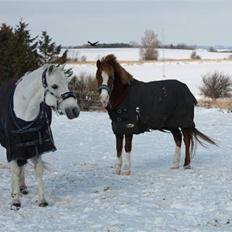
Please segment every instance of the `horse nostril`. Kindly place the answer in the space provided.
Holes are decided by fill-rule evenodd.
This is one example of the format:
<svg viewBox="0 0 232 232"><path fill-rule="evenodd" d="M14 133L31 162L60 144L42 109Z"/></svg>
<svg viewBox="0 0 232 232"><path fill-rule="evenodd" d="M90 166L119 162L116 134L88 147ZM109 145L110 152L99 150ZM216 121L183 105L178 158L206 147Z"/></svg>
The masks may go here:
<svg viewBox="0 0 232 232"><path fill-rule="evenodd" d="M74 107L76 108L66 108L65 111L66 114L69 119L73 119L78 117L80 112L80 111L78 107Z"/></svg>
<svg viewBox="0 0 232 232"><path fill-rule="evenodd" d="M74 116L77 117L79 116L80 112L79 108L76 107L75 109L74 107L72 111Z"/></svg>
<svg viewBox="0 0 232 232"><path fill-rule="evenodd" d="M72 117L72 113L70 109L71 108L66 108L65 110L66 116L70 119L74 118Z"/></svg>

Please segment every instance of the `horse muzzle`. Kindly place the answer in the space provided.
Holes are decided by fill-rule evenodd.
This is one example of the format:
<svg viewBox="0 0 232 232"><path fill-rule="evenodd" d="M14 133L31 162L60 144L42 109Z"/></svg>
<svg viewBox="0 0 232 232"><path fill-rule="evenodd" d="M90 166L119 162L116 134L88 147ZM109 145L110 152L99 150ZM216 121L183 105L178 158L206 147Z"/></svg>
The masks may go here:
<svg viewBox="0 0 232 232"><path fill-rule="evenodd" d="M100 96L100 101L102 105L104 108L107 107L108 103L109 103L109 99L110 97L107 91L106 90L102 90Z"/></svg>
<svg viewBox="0 0 232 232"><path fill-rule="evenodd" d="M78 117L80 113L80 111L79 107L70 107L65 109L65 113L68 118L69 119L73 119Z"/></svg>

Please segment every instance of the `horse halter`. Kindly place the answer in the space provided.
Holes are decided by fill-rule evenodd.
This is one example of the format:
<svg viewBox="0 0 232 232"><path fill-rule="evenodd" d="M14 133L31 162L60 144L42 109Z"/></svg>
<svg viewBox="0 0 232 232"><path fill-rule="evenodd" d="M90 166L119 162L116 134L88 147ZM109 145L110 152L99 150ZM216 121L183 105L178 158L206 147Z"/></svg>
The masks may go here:
<svg viewBox="0 0 232 232"><path fill-rule="evenodd" d="M47 69L45 69L42 75L42 83L44 90L44 100L43 100L45 103L45 99L48 92L49 93L56 98L56 107L52 107L57 113L61 115L63 114L60 108L60 104L66 99L72 97L75 99L76 99L76 98L73 92L69 91L62 94L60 95L62 96L56 96L53 92L49 90L46 77Z"/></svg>
<svg viewBox="0 0 232 232"><path fill-rule="evenodd" d="M98 89L97 89L100 94L100 91L104 89L108 92L109 96L110 96L113 90L114 84L115 75L114 77L114 72L113 70L112 77L112 84L111 89L108 85L104 84L100 84L102 85L98 86Z"/></svg>

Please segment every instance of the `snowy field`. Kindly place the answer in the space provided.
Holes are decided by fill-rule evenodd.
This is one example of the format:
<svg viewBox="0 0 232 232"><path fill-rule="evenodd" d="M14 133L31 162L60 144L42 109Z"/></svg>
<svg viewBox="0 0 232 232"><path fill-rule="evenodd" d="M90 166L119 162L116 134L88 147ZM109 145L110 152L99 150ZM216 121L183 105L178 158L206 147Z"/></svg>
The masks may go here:
<svg viewBox="0 0 232 232"><path fill-rule="evenodd" d="M212 232L232 232L232 173L231 169L232 159L231 131L232 125L232 114L213 109L196 108L196 115L195 120L197 128L216 140L219 147L211 146L206 149L199 145L190 170L171 170L170 167L174 152L174 142L171 135L157 131L136 136L133 141L132 166L132 176L117 176L112 174L113 167L115 160L115 140L111 130L110 121L107 114L102 112L81 112L80 118L70 121L65 118L54 115L52 127L56 144L58 150L54 153L45 154L44 158L49 167L44 176L46 195L50 206L46 208L39 208L36 204L36 185L33 169L29 163L27 167L27 183L30 191L29 195L22 197L22 208L17 212L10 210L10 173L4 150L0 146L0 232L27 232L52 232L56 231L85 232ZM137 79L147 81L165 79L177 79L186 83L194 94L198 96L198 88L200 84L202 75L214 71L221 71L232 74L232 61L202 61L188 62L180 61L149 63L125 63L121 64ZM107 53L99 55L95 50L90 56L91 49L82 53L94 61L103 55L114 53L121 60L137 60L134 50L119 50L107 49ZM96 69L94 64L68 65L73 68L75 74L88 73L95 75ZM175 54L176 57L184 58L179 54Z"/></svg>
<svg viewBox="0 0 232 232"><path fill-rule="evenodd" d="M96 61L106 55L113 54L118 58L119 64L122 60L121 64L126 70L132 74L134 78L146 82L155 80L172 79L177 79L187 84L195 96L199 98L199 87L201 84L202 76L208 73L212 73L216 71L231 75L232 73L232 60L223 60L227 57L232 54L228 53L213 53L202 49L198 49L197 52L203 59L214 59L212 60L206 60L192 61L188 60L192 51L190 50L164 49L168 59L174 59L173 61L157 62L148 62L142 63L136 62L139 58L139 50L134 48L119 48L115 49L76 49L73 51L86 56L88 61L94 61L93 63L71 64L67 65L68 68L73 67L74 75L89 74L94 77L96 72ZM160 49L158 54L162 55L162 49ZM185 61L179 59L181 59L188 59Z"/></svg>
<svg viewBox="0 0 232 232"><path fill-rule="evenodd" d="M136 61L140 60L139 53L139 48L109 48L91 48L89 49L69 49L68 53L68 57L72 59L81 58L82 56L86 57L87 62L88 61L95 61L103 56L109 54L109 51L117 56L120 61ZM196 54L200 56L203 59L228 59L232 54L232 53L224 52L209 52L205 49L188 50L180 49L157 49L159 53L159 59L191 59L190 57L193 51L196 51Z"/></svg>
<svg viewBox="0 0 232 232"><path fill-rule="evenodd" d="M176 61L174 62L166 62L136 64L130 63L122 63L122 65L126 70L132 74L134 78L145 82L154 80L171 79L177 79L187 84L192 92L197 97L199 94L199 87L201 84L202 76L208 73L212 73L216 71L222 72L226 74L232 74L232 61L202 61L190 62ZM67 65L67 67L72 67L74 72L77 76L82 73L89 74L95 77L96 69L96 64L73 64L71 65Z"/></svg>
<svg viewBox="0 0 232 232"><path fill-rule="evenodd" d="M197 128L209 135L217 141L219 147L211 146L206 149L198 145L196 154L192 163L192 169L188 170L181 168L177 170L169 169L174 151L174 143L171 135L157 131L135 136L132 157L132 176L117 176L112 174L112 169L115 159L115 143L107 113L88 112L82 112L79 118L71 121L65 118L54 115L52 127L58 152L45 154L43 159L50 165L44 176L47 199L50 204L47 208L39 208L36 204L36 185L33 171L31 166L27 164L27 183L30 191L29 195L22 197L22 207L18 212L9 210L11 201L10 196L10 180L9 167L6 161L4 149L0 148L0 231L34 232L44 231L48 232L61 231L96 232L181 232L230 232L232 227L232 175L231 166L232 162L231 143L232 113L224 113L214 109L207 109L197 108L195 120Z"/></svg>

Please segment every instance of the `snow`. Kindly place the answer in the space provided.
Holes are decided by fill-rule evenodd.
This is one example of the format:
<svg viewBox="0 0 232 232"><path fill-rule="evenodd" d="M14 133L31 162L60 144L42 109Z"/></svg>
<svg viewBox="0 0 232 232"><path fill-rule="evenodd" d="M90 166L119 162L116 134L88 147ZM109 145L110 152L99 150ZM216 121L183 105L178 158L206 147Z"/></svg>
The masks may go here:
<svg viewBox="0 0 232 232"><path fill-rule="evenodd" d="M120 61L136 61L140 60L139 52L139 48L110 48L112 49L106 48L93 48L85 49L79 48L81 49L68 49L68 57L72 59L81 58L82 56L86 57L87 62L88 61L95 61L106 55L110 53L115 54L115 56L117 56ZM196 54L200 56L203 59L228 59L231 54L232 56L232 53L226 52L209 52L205 49L188 50L180 49L157 49L159 54L159 59L191 59L190 57L193 51L196 51Z"/></svg>
<svg viewBox="0 0 232 232"><path fill-rule="evenodd" d="M206 149L198 145L195 157L192 162L192 169L186 170L182 168L175 170L170 169L171 163L175 149L174 141L170 134L156 131L135 136L133 140L132 161L132 171L131 176L118 176L112 174L113 166L116 159L115 140L108 115L104 112L81 112L80 117L71 121L63 117L53 116L52 129L58 151L42 155L48 166L44 178L46 197L49 203L48 208L39 208L36 203L36 183L32 166L28 164L26 168L27 185L30 191L29 195L21 196L22 208L18 211L10 211L10 172L4 149L0 146L0 232L23 232L27 231L34 232L46 231L51 232L57 231L100 232L175 232L230 232L232 227L232 178L231 165L232 161L231 142L232 114L214 109L204 109L196 107L195 122L198 129L216 140L218 147L210 146ZM199 95L198 88L203 74L215 71L222 71L231 75L231 61L213 61L188 62L181 61L146 63L127 62L122 64L136 79L147 81L172 78L181 80L186 83L195 95ZM98 50L88 49L80 55L87 55L88 59L95 61L103 55L113 53L121 60L138 60L137 50L119 49ZM70 64L69 67L73 67L75 74L88 73L95 75L96 69L95 64ZM169 57L185 58L192 52L186 50ZM184 161L184 147L182 147L182 165ZM205 51L199 51L207 55Z"/></svg>
<svg viewBox="0 0 232 232"><path fill-rule="evenodd" d="M175 146L171 135L156 131L135 136L133 141L132 164L132 176L119 176L111 174L115 159L115 142L107 113L101 112L82 112L79 118L71 121L63 117L53 116L52 128L58 151L44 155L43 158L49 167L44 176L46 195L51 206L44 208L39 208L36 204L36 185L33 171L31 166L27 164L27 183L30 191L29 195L22 197L22 207L18 212L9 210L10 206L10 179L9 166L6 160L4 149L0 148L0 231L15 231L19 232L30 231L73 231L84 232L88 231L133 232L157 231L161 232L178 231L190 232L194 231L205 232L218 231L222 232L231 231L232 215L232 209L231 134L229 129L232 125L232 114L214 109L207 109L197 108L195 119L197 128L216 140L219 146L209 146L207 150L199 145L190 170L173 170L169 169L174 152Z"/></svg>
<svg viewBox="0 0 232 232"><path fill-rule="evenodd" d="M232 60L224 60L224 58L228 58L232 53L213 53L203 49L197 49L196 51L200 56L207 60L198 60L194 61L188 60L193 50L169 49L164 49L165 59L174 59L176 60L161 62L163 61L153 62L135 62L139 60L139 49L133 48L114 48L112 49L74 49L69 52L75 53L78 51L79 56L84 55L86 56L88 61L93 61L93 63L87 63L71 64L67 65L67 68L73 68L74 74L78 76L81 74L89 74L94 77L96 72L96 60L101 58L104 56L112 53L116 56L118 60L125 69L132 74L134 78L146 82L155 80L170 79L177 79L187 84L195 96L199 98L199 86L201 86L202 76L206 74L215 72L216 71L231 75L232 69ZM159 51L160 57L163 52L161 48ZM180 60L185 59L187 60Z"/></svg>
<svg viewBox="0 0 232 232"><path fill-rule="evenodd" d="M216 71L231 75L232 69L232 61L206 61L186 62L180 61L168 62L168 61L164 63L162 62L152 62L136 64L134 63L122 63L122 65L128 72L132 74L134 78L145 82L149 81L167 79L177 79L187 84L194 95L199 96L199 87L201 84L202 76L208 73L212 73ZM75 75L79 75L82 73L89 74L94 77L96 72L96 64L71 64L66 67L72 67ZM162 75L165 74L165 76Z"/></svg>

